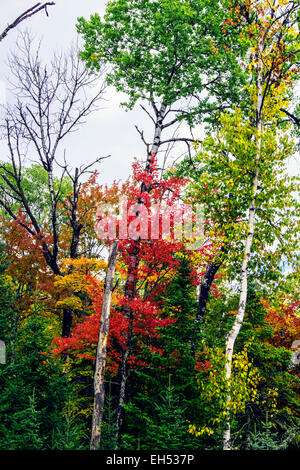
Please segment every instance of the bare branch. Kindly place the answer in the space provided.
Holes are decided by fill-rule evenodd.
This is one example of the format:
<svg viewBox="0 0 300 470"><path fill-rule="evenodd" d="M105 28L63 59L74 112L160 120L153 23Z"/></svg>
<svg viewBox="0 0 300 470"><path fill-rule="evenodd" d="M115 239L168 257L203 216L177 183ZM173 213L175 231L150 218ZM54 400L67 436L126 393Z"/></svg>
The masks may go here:
<svg viewBox="0 0 300 470"><path fill-rule="evenodd" d="M50 16L48 15L47 6L51 6L56 4L53 2L49 2L43 3L39 2L24 12L11 23L5 29L0 35L0 42L7 36L8 32L15 28L22 22L27 19L28 19L42 10L44 10L47 16Z"/></svg>
<svg viewBox="0 0 300 470"><path fill-rule="evenodd" d="M283 108L281 108L281 111L285 113L298 127L300 124L300 118L299 118L292 113Z"/></svg>
<svg viewBox="0 0 300 470"><path fill-rule="evenodd" d="M60 274L59 262L60 238L60 221L63 216L69 218L72 238L69 249L71 257L76 257L82 229L81 214L78 213L81 185L80 178L89 171L95 163L99 163L104 157L100 157L91 163L86 163L73 171L69 166L64 155L64 163L59 163L59 150L64 138L70 133L76 130L86 117L97 108L97 103L101 99L105 89L104 70L97 76L92 77L79 58L78 47L73 46L68 55L55 55L50 64L43 64L40 58L40 42L34 49L34 42L26 31L17 43L17 52L11 53L9 62L12 90L16 97L15 103L3 108L6 114L6 124L0 127L6 136L9 153L9 164L0 165L0 203L10 217L17 220L16 205L21 208L29 222L23 224L27 231L40 240L46 262L55 274ZM50 210L47 216L48 234L52 242L48 242L42 230L39 208L33 204L25 184L25 170L30 157L46 171L46 190L50 197ZM66 176L70 177L73 187L63 214L59 206L65 196L62 191L64 181Z"/></svg>

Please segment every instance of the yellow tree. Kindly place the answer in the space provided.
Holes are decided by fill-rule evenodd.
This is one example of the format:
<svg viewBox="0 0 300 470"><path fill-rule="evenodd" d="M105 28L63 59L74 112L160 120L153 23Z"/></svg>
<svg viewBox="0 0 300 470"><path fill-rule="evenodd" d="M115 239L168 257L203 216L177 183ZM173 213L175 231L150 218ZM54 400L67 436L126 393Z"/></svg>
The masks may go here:
<svg viewBox="0 0 300 470"><path fill-rule="evenodd" d="M278 117L284 108L287 102L288 89L292 84L298 71L296 64L296 58L298 43L297 17L299 10L299 1L280 0L276 1L249 1L243 2L243 6L247 8L248 25L245 29L245 35L251 46L251 52L249 69L252 75L252 83L249 87L250 103L246 126L253 124L252 136L254 152L250 152L249 167L251 167L251 195L247 219L247 233L244 245L243 255L240 278L240 295L238 311L231 329L226 337L225 362L225 372L227 384L227 417L223 440L223 450L231 450L230 406L232 394L230 384L232 380L232 360L235 343L243 322L246 307L248 284L248 268L256 225L256 215L262 203L260 189L265 183L264 178L266 165L273 169L277 159L283 159L287 156L277 151L276 141L278 137L273 130L273 136L274 142L270 141L270 129L276 128Z"/></svg>

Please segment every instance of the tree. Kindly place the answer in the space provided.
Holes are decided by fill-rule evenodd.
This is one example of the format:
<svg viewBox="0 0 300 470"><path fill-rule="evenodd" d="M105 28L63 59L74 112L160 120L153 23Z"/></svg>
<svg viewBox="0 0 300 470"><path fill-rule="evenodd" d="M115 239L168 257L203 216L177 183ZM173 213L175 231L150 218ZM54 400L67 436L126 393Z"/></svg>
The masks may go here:
<svg viewBox="0 0 300 470"><path fill-rule="evenodd" d="M229 16L224 22L222 28L223 34L230 38L232 29L247 28L248 40L245 35L242 31L239 38L242 48L250 48L243 58L242 66L254 57L254 50L251 46L256 34L257 22L256 2L240 1L231 4L229 10ZM203 320L209 296L210 289L215 277L218 272L224 265L225 260L230 256L230 245L225 242L222 244L221 251L216 251L216 256L209 261L206 267L201 280L199 295L199 303L197 315L197 320ZM284 5L288 5L289 10L294 17L289 23L289 27L286 51L287 57L292 58L297 49L291 46L292 42L296 40L297 34L296 29L292 29L297 21L297 2L276 3L271 7L274 21L276 23L275 17L277 9ZM282 101L282 107L278 109L277 117L279 125L289 121L296 127L295 132L297 132L297 106L295 111L293 110L294 106L289 107L289 101ZM227 213L230 218L228 224L235 223L235 216L234 212L237 206L235 198L239 191L233 191L234 186L228 190L228 209ZM271 76L275 70L278 65L271 52L269 50L266 56L270 53L270 63L268 63L269 72L265 78L268 84L267 89L267 93L269 93L269 86L276 86L272 82ZM201 171L194 160L193 169L189 169L186 173L194 179L201 178ZM221 218L225 208L223 205L222 210L214 211L214 220L224 228L224 222ZM246 110L250 106L249 97L241 94L241 99L243 96L244 104L240 101L239 107ZM253 76L251 76L251 70L244 66L244 71L248 77L246 80L253 84ZM292 99L292 85L286 94ZM186 168L191 167L188 158L185 164ZM263 9L267 3L261 2ZM205 199L203 191L202 201ZM213 164L210 170L214 171ZM286 67L288 70L289 66L287 63ZM208 193L206 199L210 196ZM252 120L256 118L252 116ZM210 217L209 213L206 217Z"/></svg>
<svg viewBox="0 0 300 470"><path fill-rule="evenodd" d="M118 251L118 243L117 241L113 243L108 263L108 267L105 280L105 286L102 307L100 325L99 338L97 347L96 360L94 379L94 405L92 427L91 446L91 450L99 449L101 437L101 430L103 414L105 393L104 384L104 378L106 362L107 338L108 340L111 303L111 297L113 289L113 283Z"/></svg>
<svg viewBox="0 0 300 470"><path fill-rule="evenodd" d="M69 222L72 235L69 248L71 257L75 258L78 253L79 238L83 227L82 216L78 213L79 197L82 184L81 180L90 170L93 165L101 161L102 156L90 164L84 165L72 171L65 158L59 158L59 151L62 143L67 136L78 128L82 122L96 107L98 101L102 98L105 87L103 82L97 87L99 77L91 77L86 69L81 63L74 48L70 52L68 56L55 56L50 66L41 64L39 45L34 53L32 40L27 32L18 44L18 53L13 53L9 60L13 88L16 98L15 103L5 108L5 121L2 125L2 131L7 141L9 154L9 164L4 163L0 164L0 203L6 213L14 220L19 220L20 224L40 246L47 264L55 275L61 274L59 263L60 242L59 223L60 213L59 206L63 201L63 189L65 177L69 178L71 190L64 208ZM23 155L36 159L46 178L47 190L49 194L49 222L47 227L41 225L36 206L32 205L24 179L27 170ZM67 308L64 312L62 333L65 337L70 335L72 319L72 313ZM86 98L85 91L93 86L98 88L90 99ZM15 206L21 209L27 219L20 220Z"/></svg>
<svg viewBox="0 0 300 470"><path fill-rule="evenodd" d="M273 279L280 269L280 260L287 259L290 266L295 266L297 255L293 254L297 232L297 212L298 202L292 193L297 189L296 178L289 178L286 174L286 158L294 152L294 145L289 139L286 124L281 122L291 94L289 90L293 85L297 75L296 59L298 34L295 25L298 13L298 2L279 2L271 6L263 2L245 2L243 16L234 22L244 21L245 29L240 38L249 45L248 63L249 69L248 99L243 109L237 108L234 114L229 112L221 114L219 131L203 142L199 153L195 160L196 174L191 176L198 181L197 191L193 184L188 197L197 197L205 204L206 232L209 236L213 233L216 247L213 259L207 266L202 283L206 298L200 295L199 316L203 317L211 284L221 265L230 279L234 279L242 264L240 307L226 339L226 372L229 385L231 378L231 364L234 345L242 324L246 305L248 277L251 268L254 275L264 270L265 281ZM224 436L224 448L230 448L230 428ZM230 391L227 397L230 407Z"/></svg>
<svg viewBox="0 0 300 470"><path fill-rule="evenodd" d="M145 139L144 132L136 127L147 149L145 171L151 176L153 160L165 145L184 142L191 157L191 145L195 139L191 132L191 137L162 136L184 120L191 126L208 114L212 121L215 112L230 106L237 98L237 93L243 80L238 63L238 49L233 50L228 47L227 40L220 30L227 14L226 1L221 5L212 2L195 2L174 0L158 2L134 0L126 2L116 0L108 4L103 22L97 14L91 17L89 22L80 17L77 30L84 36L85 48L81 56L92 70L98 70L102 62L112 64L112 70L108 77L108 82L114 85L117 90L125 92L129 98L128 108L132 108L139 99L144 100L145 104L140 105L150 118L154 127L153 137L149 142ZM139 263L140 240L135 240L130 249L130 259L124 296L134 301L137 281L136 274ZM126 379L127 355L124 355L120 373L120 403L122 402L123 384ZM145 178L138 201L141 205L153 188ZM132 320L130 309L126 308L127 315ZM207 91L207 97L203 98L203 91ZM132 341L129 333L128 344ZM233 38L238 33L233 31ZM141 214L138 209L136 215Z"/></svg>
<svg viewBox="0 0 300 470"><path fill-rule="evenodd" d="M27 19L28 19L36 14L41 11L44 10L47 16L48 16L47 6L51 6L56 4L53 2L39 2L34 5L30 8L25 11L6 27L2 33L0 33L0 42L6 37L9 32L10 31L15 28L22 22Z"/></svg>
<svg viewBox="0 0 300 470"><path fill-rule="evenodd" d="M25 448L30 449L39 449L47 447L51 440L52 433L56 427L60 426L62 420L64 403L70 391L66 375L63 374L61 364L52 358L45 359L51 343L51 332L49 322L42 316L38 304L31 305L31 311L26 318L21 318L19 311L22 307L22 299L17 285L12 277L8 275L5 269L5 260L1 259L0 292L0 304L1 308L0 321L1 335L7 346L7 359L6 364L0 368L0 380L2 392L0 402L0 414L1 418L0 433L0 448L13 450Z"/></svg>
<svg viewBox="0 0 300 470"><path fill-rule="evenodd" d="M126 406L127 413L133 415L132 422L129 422L129 430L136 434L136 418L138 415L141 435L138 444L140 450L171 450L186 449L189 443L188 427L185 421L184 409L181 403L181 397L176 394L174 387L169 384L156 398L152 397L144 397L141 393L137 401L142 403L140 408L132 404ZM135 449L137 437L128 434L123 435L123 444L122 448ZM144 402L149 401L150 408L152 412L150 416L145 411Z"/></svg>
<svg viewBox="0 0 300 470"><path fill-rule="evenodd" d="M241 269L241 284L239 306L233 325L226 339L226 362L225 367L226 379L230 384L231 376L231 368L234 345L244 319L247 299L248 277L247 270L250 258L255 228L256 212L263 207L264 200L262 194L259 194L259 189L269 182L264 176L269 174L271 168L275 170L278 162L286 156L288 146L286 145L283 153L277 150L275 140L275 149L269 147L267 127L271 128L277 121L278 107L284 98L286 88L291 82L297 71L295 66L296 60L295 56L297 45L295 45L292 36L297 33L289 32L296 22L299 9L298 2L279 1L270 7L268 3L255 2L251 6L257 15L257 30L254 40L254 57L251 65L254 69L255 87L251 90L254 103L254 109L251 116L255 119L255 132L253 136L256 148L252 157L251 198L248 210L248 218L247 233ZM224 434L224 450L229 450L231 446L230 439L230 413ZM226 400L230 406L230 388Z"/></svg>

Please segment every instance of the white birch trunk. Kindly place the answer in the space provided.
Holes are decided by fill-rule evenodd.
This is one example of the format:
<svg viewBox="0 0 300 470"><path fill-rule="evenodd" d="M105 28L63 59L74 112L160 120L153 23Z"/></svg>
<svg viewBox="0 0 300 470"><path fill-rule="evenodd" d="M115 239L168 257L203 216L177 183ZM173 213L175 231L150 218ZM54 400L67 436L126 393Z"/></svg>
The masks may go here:
<svg viewBox="0 0 300 470"><path fill-rule="evenodd" d="M117 451L121 425L121 421L126 392L127 370L127 360L130 352L132 337L132 331L133 319L130 312L125 312L129 319L129 328L127 336L127 349L124 354L119 370L120 374L120 383L118 400L117 411L116 447ZM166 106L162 103L160 110L157 111L154 135L150 151L148 152L145 170L151 175L151 170L150 165L152 156L157 154L161 144L161 137L163 129L163 121L165 117L166 110ZM131 299L135 298L136 281L137 281L135 273L139 263L138 254L140 250L139 245L140 241L137 241L136 250L130 256L130 263L125 288L125 295ZM141 192L149 192L152 188L147 184L142 183ZM139 203L143 203L141 200Z"/></svg>
<svg viewBox="0 0 300 470"><path fill-rule="evenodd" d="M231 394L230 385L232 373L232 358L236 339L243 323L247 300L248 282L247 268L250 258L254 232L255 228L256 206L256 199L259 177L259 164L261 156L262 137L263 125L263 66L262 57L263 45L261 37L258 46L258 60L257 69L258 73L257 84L257 121L256 125L258 133L257 140L257 150L255 160L255 170L252 185L252 198L249 206L248 227L248 231L245 243L244 256L241 269L241 285L238 311L232 328L228 334L226 339L225 354L225 375L227 386L227 395L226 402L227 420L224 431L223 438L223 450L231 450L231 433L230 414Z"/></svg>
<svg viewBox="0 0 300 470"><path fill-rule="evenodd" d="M109 259L105 282L105 287L102 306L100 331L99 332L99 338L97 348L96 360L94 378L94 404L92 420L92 431L90 447L91 450L95 450L99 449L101 440L101 432L105 394L105 388L104 379L106 362L107 348L107 342L109 331L110 312L112 291L113 289L113 282L118 252L118 241L113 243Z"/></svg>

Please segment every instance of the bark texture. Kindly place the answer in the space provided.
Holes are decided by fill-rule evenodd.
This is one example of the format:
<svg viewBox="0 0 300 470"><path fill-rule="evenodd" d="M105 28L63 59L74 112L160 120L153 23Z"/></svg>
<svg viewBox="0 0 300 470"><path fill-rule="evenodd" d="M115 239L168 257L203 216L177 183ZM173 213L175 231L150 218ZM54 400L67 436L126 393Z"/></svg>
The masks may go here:
<svg viewBox="0 0 300 470"><path fill-rule="evenodd" d="M110 312L112 291L113 291L113 282L118 252L118 241L113 243L109 259L105 282L105 287L102 306L100 330L96 356L96 361L94 379L94 403L92 421L92 431L90 447L91 450L95 450L99 449L101 441L101 428L102 424L105 395L105 385L104 381L107 352L107 342L109 331Z"/></svg>
<svg viewBox="0 0 300 470"><path fill-rule="evenodd" d="M227 405L227 420L223 437L223 450L231 450L231 435L230 412L231 394L230 385L232 373L232 358L236 339L240 331L244 318L247 300L248 280L247 269L251 254L251 250L255 228L255 220L257 208L256 205L256 198L259 180L259 166L261 158L262 137L263 127L263 104L264 100L263 95L263 68L262 55L263 47L262 38L259 38L258 49L258 60L257 69L258 73L257 84L257 90L256 125L258 133L257 136L257 151L255 157L255 169L252 184L252 196L249 208L248 225L248 231L245 243L244 254L241 270L241 283L239 305L237 314L232 328L227 336L225 354L226 361L225 366L225 375L228 389L226 401Z"/></svg>
<svg viewBox="0 0 300 470"><path fill-rule="evenodd" d="M123 311L129 320L129 326L126 341L126 350L124 350L118 373L118 389L116 403L117 418L116 439L116 449L118 446L120 435L120 430L122 425L123 409L126 393L126 384L128 376L128 372L127 359L130 354L132 345L133 318L133 314L130 309L124 307ZM163 124L166 113L166 107L163 103L159 109L157 108L154 102L152 104L155 114L155 124L153 142L147 153L146 172L151 173L151 165L152 157L158 153L159 149L162 144L161 137L164 126ZM136 275L139 263L138 257L140 250L140 240L136 240L133 245L130 256L130 261L125 288L125 295L130 300L134 299L136 295L137 275ZM151 187L143 183L141 187L141 193L147 192L151 192ZM139 212L137 212L135 216L139 217ZM141 204L144 202L140 200L139 203Z"/></svg>

